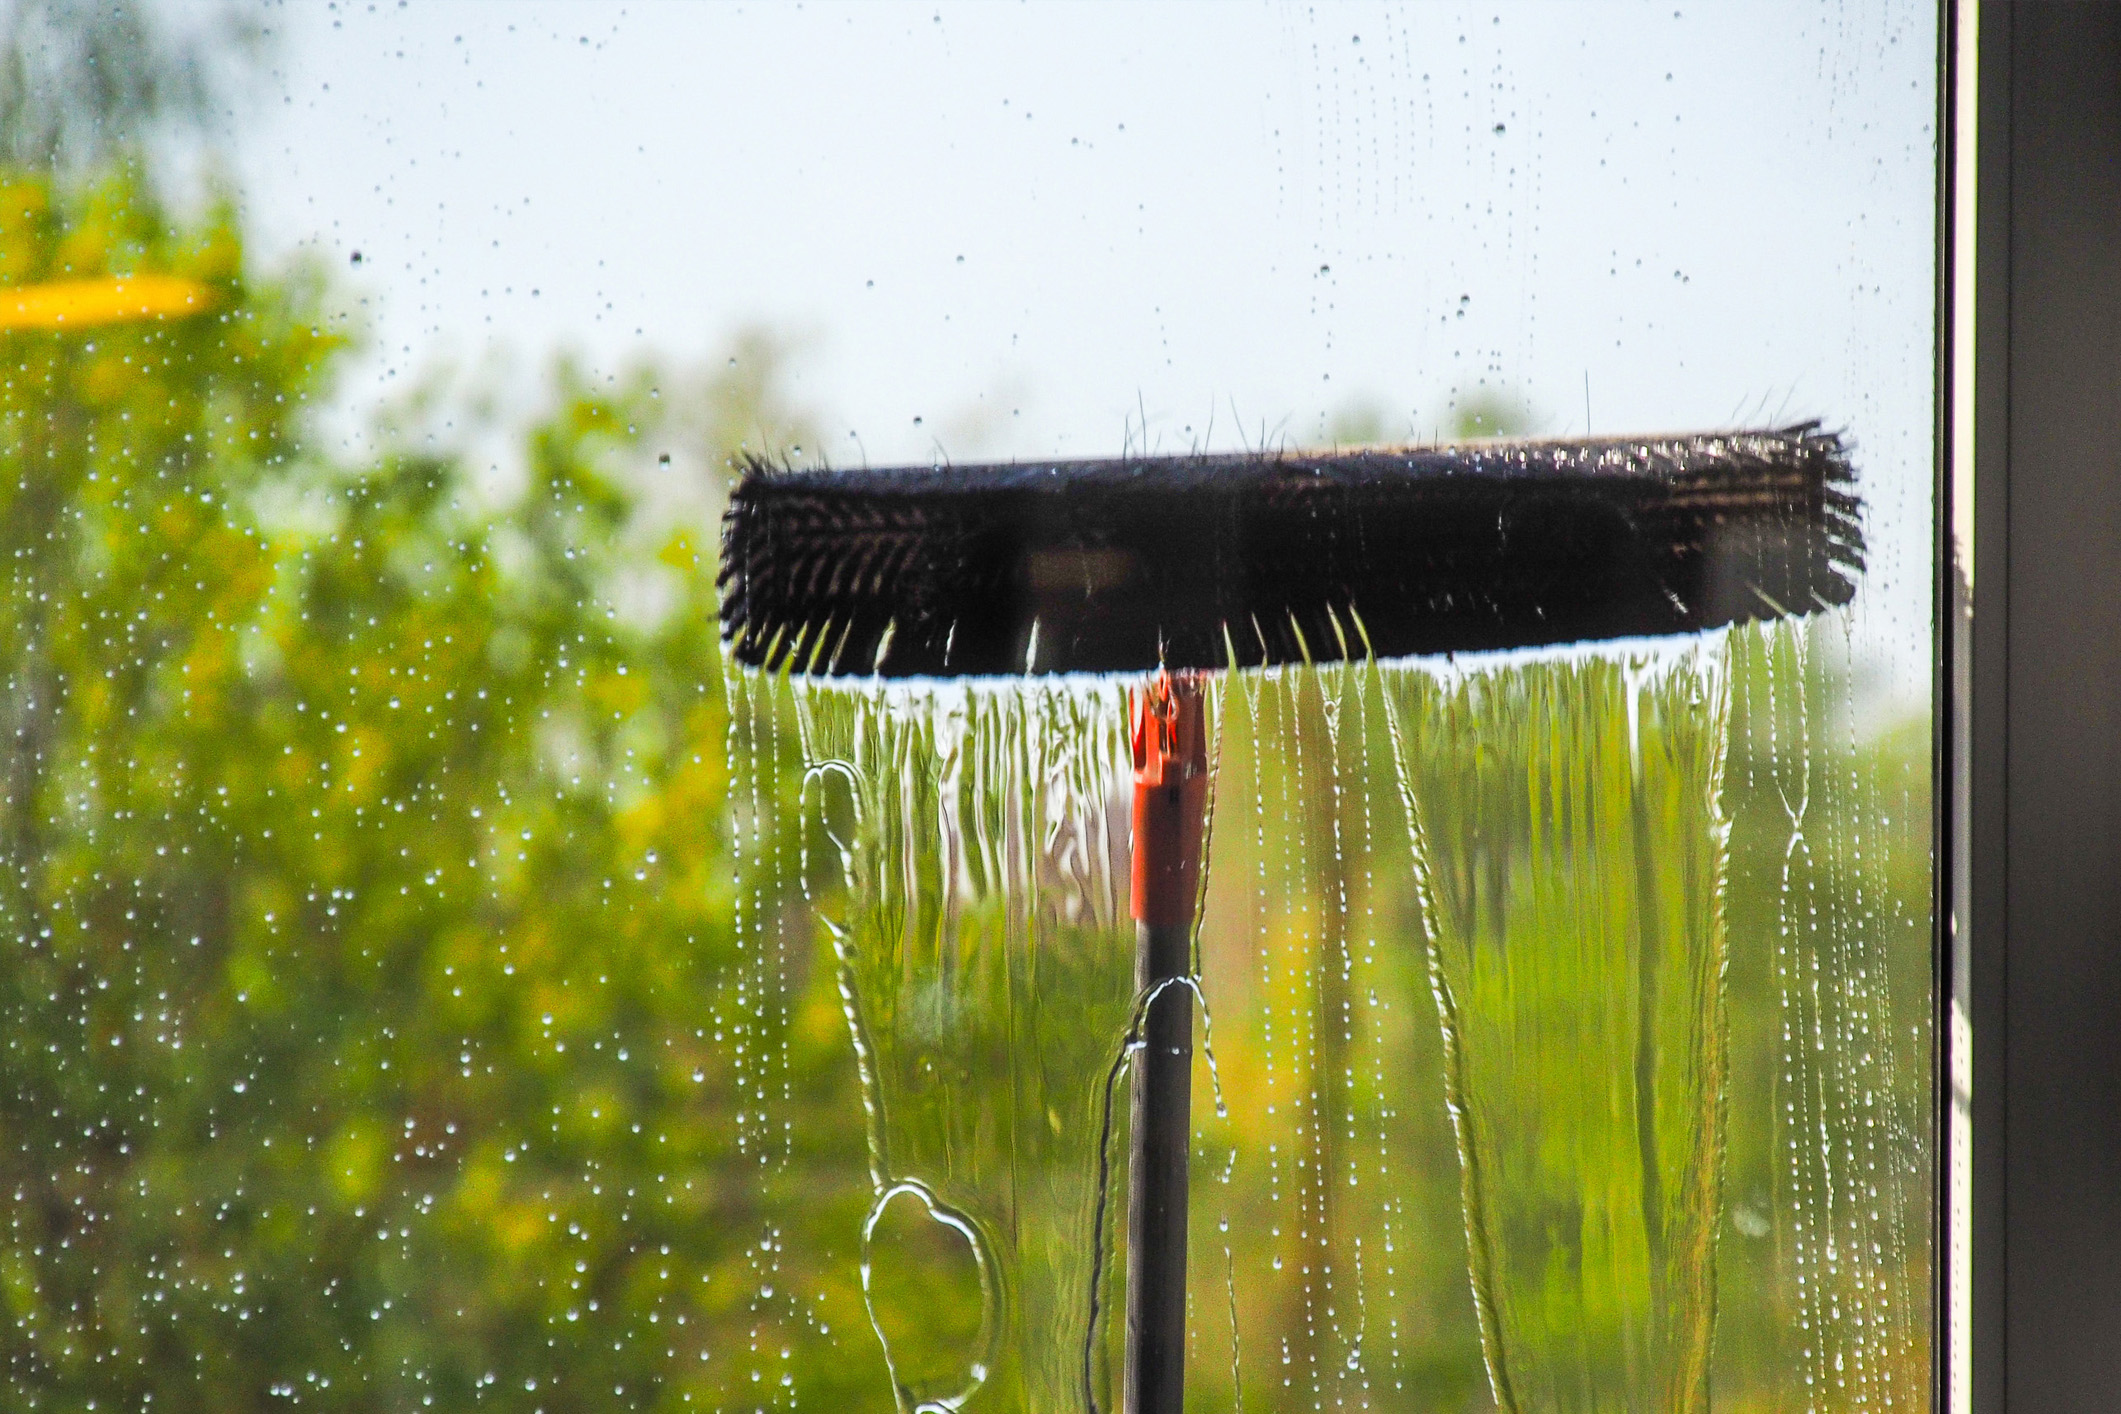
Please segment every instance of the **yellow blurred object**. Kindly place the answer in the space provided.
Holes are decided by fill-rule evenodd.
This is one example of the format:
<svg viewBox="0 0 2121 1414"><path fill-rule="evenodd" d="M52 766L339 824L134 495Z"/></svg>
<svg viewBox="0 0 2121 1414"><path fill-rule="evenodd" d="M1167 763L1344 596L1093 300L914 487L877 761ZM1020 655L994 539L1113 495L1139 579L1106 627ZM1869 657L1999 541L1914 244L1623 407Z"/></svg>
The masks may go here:
<svg viewBox="0 0 2121 1414"><path fill-rule="evenodd" d="M211 304L212 290L201 282L170 275L144 274L127 276L66 280L0 289L0 330L67 330L152 318L180 317L204 311Z"/></svg>

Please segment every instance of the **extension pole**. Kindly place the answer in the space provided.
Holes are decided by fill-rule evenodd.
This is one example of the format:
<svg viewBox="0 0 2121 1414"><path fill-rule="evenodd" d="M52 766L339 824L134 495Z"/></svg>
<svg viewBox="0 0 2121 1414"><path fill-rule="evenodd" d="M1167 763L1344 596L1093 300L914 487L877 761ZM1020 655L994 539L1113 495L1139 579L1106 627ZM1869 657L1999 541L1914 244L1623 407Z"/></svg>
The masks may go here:
<svg viewBox="0 0 2121 1414"><path fill-rule="evenodd" d="M1149 1004L1133 1077L1123 1414L1182 1414L1184 1380L1189 1146L1193 1006L1188 985L1169 985ZM1133 701L1132 742L1134 768L1132 911L1137 923L1136 996L1166 982L1191 976L1191 937L1200 873L1208 770L1201 682L1191 674L1160 674Z"/></svg>

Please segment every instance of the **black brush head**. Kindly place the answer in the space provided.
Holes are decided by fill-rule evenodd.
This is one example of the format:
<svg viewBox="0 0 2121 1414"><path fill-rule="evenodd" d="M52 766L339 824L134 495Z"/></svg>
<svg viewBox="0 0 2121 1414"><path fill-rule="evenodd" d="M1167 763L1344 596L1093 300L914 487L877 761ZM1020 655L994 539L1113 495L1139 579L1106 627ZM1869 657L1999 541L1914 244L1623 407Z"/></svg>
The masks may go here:
<svg viewBox="0 0 2121 1414"><path fill-rule="evenodd" d="M784 470L751 460L724 516L721 625L739 663L816 674L930 676L1173 669L1473 651L1691 631L1847 603L1863 563L1859 503L1842 439L1811 423L1781 430L1569 442L1498 442L1431 448L1176 457L883 470Z"/></svg>

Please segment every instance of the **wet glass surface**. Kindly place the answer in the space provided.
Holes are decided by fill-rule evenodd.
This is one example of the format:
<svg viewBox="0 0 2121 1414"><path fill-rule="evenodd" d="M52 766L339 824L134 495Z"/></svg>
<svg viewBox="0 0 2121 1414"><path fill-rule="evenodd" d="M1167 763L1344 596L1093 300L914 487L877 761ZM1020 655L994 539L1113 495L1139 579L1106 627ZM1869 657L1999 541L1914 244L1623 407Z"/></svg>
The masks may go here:
<svg viewBox="0 0 2121 1414"><path fill-rule="evenodd" d="M1870 564L1849 607L1683 639L1515 655L1241 671L1211 684L1217 786L1199 945L1187 1384L1198 1409L1927 1409L1934 11L1920 6L1069 9L335 5L291 11L48 2L0 26L0 593L0 947L0 1295L6 1405L27 1409L1113 1409L1122 1356L1127 1026L1133 1006L1123 679L819 684L734 668L716 642L716 542L733 457L849 466L1826 423L1852 440Z"/></svg>

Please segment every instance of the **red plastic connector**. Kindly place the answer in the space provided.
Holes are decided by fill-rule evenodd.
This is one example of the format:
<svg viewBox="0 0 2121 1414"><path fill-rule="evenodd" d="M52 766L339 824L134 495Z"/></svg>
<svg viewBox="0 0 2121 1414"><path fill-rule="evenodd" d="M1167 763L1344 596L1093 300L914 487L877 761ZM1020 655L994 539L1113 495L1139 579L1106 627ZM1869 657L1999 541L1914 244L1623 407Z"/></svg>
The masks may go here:
<svg viewBox="0 0 2121 1414"><path fill-rule="evenodd" d="M1133 817L1132 912L1136 920L1158 926L1191 926L1199 885L1208 778L1207 748L1202 683L1196 675L1163 673L1131 697L1132 750L1135 773Z"/></svg>

